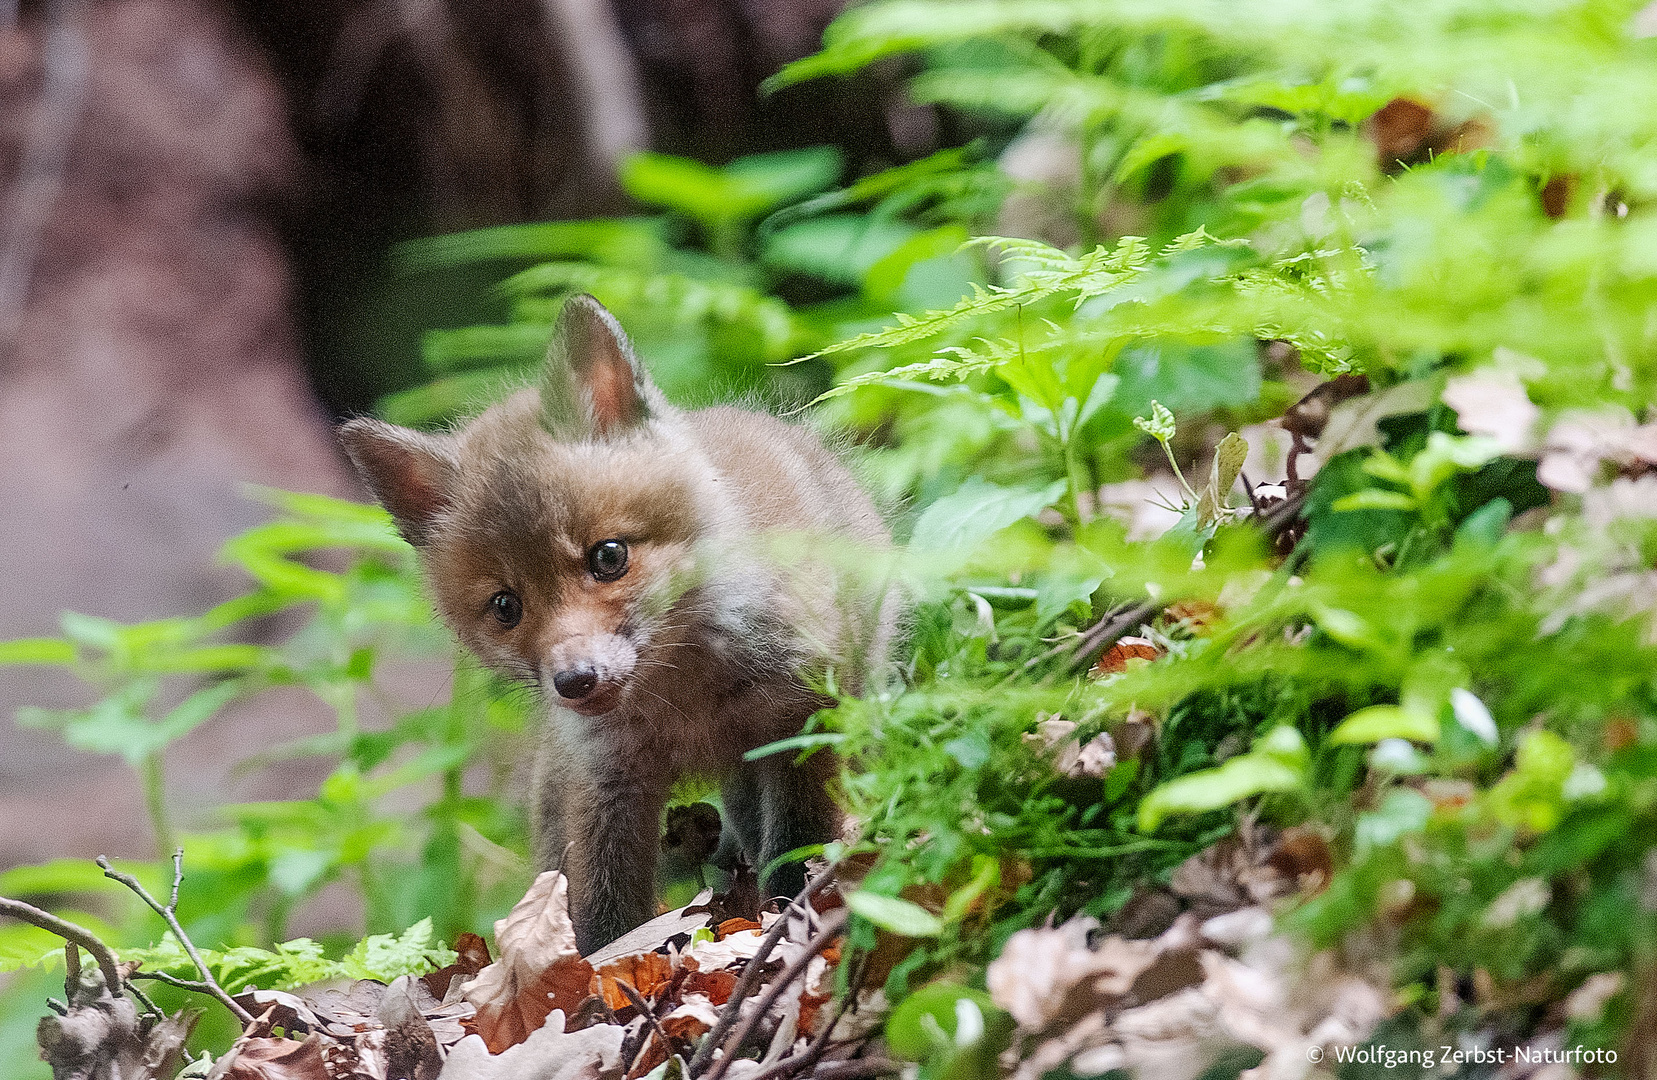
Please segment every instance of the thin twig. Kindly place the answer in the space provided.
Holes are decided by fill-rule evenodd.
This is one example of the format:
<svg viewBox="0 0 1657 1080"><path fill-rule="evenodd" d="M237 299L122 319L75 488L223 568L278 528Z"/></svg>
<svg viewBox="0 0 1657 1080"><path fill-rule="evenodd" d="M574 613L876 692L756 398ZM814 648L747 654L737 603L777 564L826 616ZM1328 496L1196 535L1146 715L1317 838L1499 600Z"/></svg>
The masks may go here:
<svg viewBox="0 0 1657 1080"><path fill-rule="evenodd" d="M212 995L212 989L208 984L202 981L184 979L164 972L139 970L132 973L128 978L133 980L144 979L160 982L175 988L201 994Z"/></svg>
<svg viewBox="0 0 1657 1080"><path fill-rule="evenodd" d="M1072 653L1072 666L1078 661L1085 664L1089 656L1113 643L1135 626L1154 614L1158 606L1149 600L1118 611L1114 617L1100 622L1084 633Z"/></svg>
<svg viewBox="0 0 1657 1080"><path fill-rule="evenodd" d="M164 1019L166 1015L129 976L124 989L134 996L144 1008L148 1014L159 1020Z"/></svg>
<svg viewBox="0 0 1657 1080"><path fill-rule="evenodd" d="M703 1041L691 1063L687 1075L696 1078L707 1068L715 1048L720 1045L738 1018L741 1004L757 985L762 967L786 931L791 912L797 908L809 912L811 900L835 879L835 868L831 867L811 882L782 912L777 921L762 940L754 957L750 959L721 1012L718 1020Z"/></svg>
<svg viewBox="0 0 1657 1080"><path fill-rule="evenodd" d="M892 1075L902 1072L903 1064L886 1059L868 1058L843 1062L832 1062L819 1066L813 1074L813 1080L855 1080L859 1078Z"/></svg>
<svg viewBox="0 0 1657 1080"><path fill-rule="evenodd" d="M736 1026L735 1030L725 1043L726 1055L715 1064L706 1080L721 1080L752 1031L786 989L802 975L811 961L826 948L843 929L848 918L847 908L842 907L834 910L823 917L820 930L807 944L803 952L771 983L753 1011Z"/></svg>
<svg viewBox="0 0 1657 1080"><path fill-rule="evenodd" d="M1253 515L1257 520L1261 512L1261 508L1255 492L1255 486L1249 479L1245 471L1239 469L1239 476L1245 489L1245 493L1249 499Z"/></svg>
<svg viewBox="0 0 1657 1080"><path fill-rule="evenodd" d="M66 995L73 998L80 984L81 974L81 967L79 953L79 947L72 941L66 941L64 945L65 963L65 987Z"/></svg>
<svg viewBox="0 0 1657 1080"><path fill-rule="evenodd" d="M182 878L182 847L175 852L175 878L173 890L173 904L163 906L131 875L114 870L106 856L100 855L96 861L107 877L124 885L136 894L165 921L202 976L203 990L223 1003L244 1026L253 1022L254 1017L221 987L178 920L175 909L178 885Z"/></svg>
<svg viewBox="0 0 1657 1080"><path fill-rule="evenodd" d="M673 1057L679 1056L674 1052L672 1042L660 1023L649 1003L642 996L637 989L624 980L618 978L613 981L644 1018L649 1027L662 1042L665 1055ZM684 1074L684 1067L681 1059L680 1074Z"/></svg>
<svg viewBox="0 0 1657 1080"><path fill-rule="evenodd" d="M52 933L87 950L96 960L111 993L118 993L123 981L115 953L91 931L24 902L0 897L0 914L11 916Z"/></svg>
<svg viewBox="0 0 1657 1080"><path fill-rule="evenodd" d="M184 852L182 846L175 850L173 857L174 869L174 875L171 887L170 898L167 909L175 912L178 904L180 887L183 878L182 861Z"/></svg>
<svg viewBox="0 0 1657 1080"><path fill-rule="evenodd" d="M779 1061L749 1076L745 1080L780 1080L784 1077L804 1074L806 1070L812 1068L828 1049L833 1033L859 992L868 968L867 955L861 955L858 960L853 974L849 980L846 994L837 1004L833 1016L804 1052Z"/></svg>

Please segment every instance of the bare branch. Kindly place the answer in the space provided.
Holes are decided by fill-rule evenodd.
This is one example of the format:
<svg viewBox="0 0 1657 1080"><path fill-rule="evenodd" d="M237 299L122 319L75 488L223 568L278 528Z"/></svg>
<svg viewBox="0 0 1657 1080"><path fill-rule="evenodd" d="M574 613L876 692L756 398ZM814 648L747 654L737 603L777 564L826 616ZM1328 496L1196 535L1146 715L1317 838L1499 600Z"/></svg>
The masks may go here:
<svg viewBox="0 0 1657 1080"><path fill-rule="evenodd" d="M785 1077L803 1075L817 1063L829 1047L833 1033L860 991L868 969L868 956L865 954L858 959L853 975L848 980L846 993L837 1004L831 1019L803 1053L783 1059L751 1075L745 1080L781 1080Z"/></svg>
<svg viewBox="0 0 1657 1080"><path fill-rule="evenodd" d="M637 989L624 980L617 978L615 984L639 1011L656 1037L661 1040L665 1054L676 1057L673 1051L673 1045L668 1035L662 1027L651 1006L642 996ZM641 1047L640 1056L642 1056L645 1048ZM679 1072L683 1073L683 1061Z"/></svg>
<svg viewBox="0 0 1657 1080"><path fill-rule="evenodd" d="M226 1006L244 1026L253 1022L253 1016L229 995L217 982L192 941L183 929L175 913L177 890L182 877L182 848L175 853L175 879L173 889L173 904L163 906L131 875L114 870L106 856L100 855L96 861L107 877L124 885L137 895L165 921L202 976L202 992L209 994Z"/></svg>
<svg viewBox="0 0 1657 1080"><path fill-rule="evenodd" d="M788 987L803 975L811 961L826 948L842 931L848 918L848 911L843 907L834 910L824 917L819 932L807 943L806 947L769 986L753 1011L737 1025L735 1031L725 1042L726 1055L715 1063L706 1080L721 1080L752 1031Z"/></svg>
<svg viewBox="0 0 1657 1080"><path fill-rule="evenodd" d="M91 931L24 902L0 897L0 914L7 915L48 931L84 949L94 957L112 994L119 992L123 982L116 954Z"/></svg>

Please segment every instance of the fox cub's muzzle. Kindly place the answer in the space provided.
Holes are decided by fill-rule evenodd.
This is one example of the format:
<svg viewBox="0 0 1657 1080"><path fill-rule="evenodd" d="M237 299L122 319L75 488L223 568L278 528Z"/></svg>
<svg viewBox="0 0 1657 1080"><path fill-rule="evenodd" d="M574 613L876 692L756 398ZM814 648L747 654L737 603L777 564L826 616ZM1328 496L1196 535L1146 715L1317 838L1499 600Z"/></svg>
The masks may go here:
<svg viewBox="0 0 1657 1080"><path fill-rule="evenodd" d="M585 698L596 688L598 680L596 671L586 666L579 666L555 673L553 680L554 687L560 696L571 701L579 701Z"/></svg>
<svg viewBox="0 0 1657 1080"><path fill-rule="evenodd" d="M636 648L626 637L612 633L585 635L560 642L548 650L542 665L543 679L552 685L564 706L586 715L597 715L608 711L618 704L630 681L637 663Z"/></svg>

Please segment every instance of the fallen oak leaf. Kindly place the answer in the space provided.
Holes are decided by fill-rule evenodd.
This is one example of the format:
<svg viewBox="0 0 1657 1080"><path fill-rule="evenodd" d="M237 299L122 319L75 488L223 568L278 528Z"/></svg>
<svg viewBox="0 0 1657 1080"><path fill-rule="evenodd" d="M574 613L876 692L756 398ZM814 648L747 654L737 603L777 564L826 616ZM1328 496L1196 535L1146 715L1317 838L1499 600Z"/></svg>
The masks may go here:
<svg viewBox="0 0 1657 1080"><path fill-rule="evenodd" d="M712 889L704 889L688 906L665 913L629 932L586 958L595 967L601 967L619 958L639 952L654 951L681 935L688 936L709 924L708 904L713 896Z"/></svg>
<svg viewBox="0 0 1657 1080"><path fill-rule="evenodd" d="M529 1039L555 1010L571 1013L593 992L594 968L579 955L568 909L568 880L559 871L547 871L538 876L526 895L494 929L501 959L487 967L466 987L465 998L478 1010L467 1026L495 1054Z"/></svg>

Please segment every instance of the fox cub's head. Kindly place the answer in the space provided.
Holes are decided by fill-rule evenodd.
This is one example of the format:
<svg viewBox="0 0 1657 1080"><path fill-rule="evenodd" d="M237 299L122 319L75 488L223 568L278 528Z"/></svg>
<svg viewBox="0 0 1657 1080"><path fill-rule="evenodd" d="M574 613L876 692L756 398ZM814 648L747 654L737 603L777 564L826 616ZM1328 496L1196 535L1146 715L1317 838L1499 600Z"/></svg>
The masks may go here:
<svg viewBox="0 0 1657 1080"><path fill-rule="evenodd" d="M666 610L694 583L694 543L723 500L694 451L675 437L668 407L640 364L619 324L595 299L582 295L568 300L559 318L539 389L521 391L452 434L424 434L366 418L350 421L340 431L346 450L405 538L418 549L440 611L465 644L485 662L511 676L555 690L566 705L590 716L606 712L621 702Z"/></svg>

